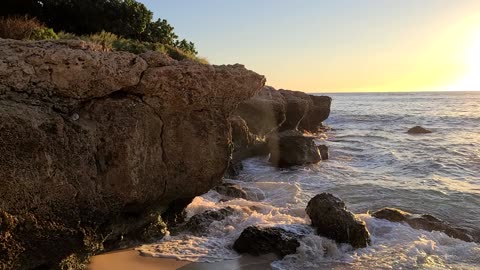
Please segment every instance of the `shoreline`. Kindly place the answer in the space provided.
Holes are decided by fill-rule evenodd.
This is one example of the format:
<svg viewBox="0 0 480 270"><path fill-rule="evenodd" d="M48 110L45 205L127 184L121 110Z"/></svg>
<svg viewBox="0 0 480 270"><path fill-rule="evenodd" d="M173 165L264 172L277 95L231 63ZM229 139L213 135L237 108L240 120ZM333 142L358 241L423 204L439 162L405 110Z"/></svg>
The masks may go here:
<svg viewBox="0 0 480 270"><path fill-rule="evenodd" d="M244 255L238 259L221 261L221 262L208 263L181 261L171 258L160 258L143 256L133 248L130 248L93 256L88 267L89 270L133 270L131 269L139 270L234 270L238 269L259 270L270 269L270 263L278 258L272 254L257 257L249 255Z"/></svg>

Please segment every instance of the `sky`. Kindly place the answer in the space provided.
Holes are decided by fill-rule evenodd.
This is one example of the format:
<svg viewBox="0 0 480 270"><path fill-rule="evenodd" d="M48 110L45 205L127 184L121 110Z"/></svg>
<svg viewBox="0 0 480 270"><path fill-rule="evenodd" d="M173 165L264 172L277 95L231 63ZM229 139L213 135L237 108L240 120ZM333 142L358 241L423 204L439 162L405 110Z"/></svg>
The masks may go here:
<svg viewBox="0 0 480 270"><path fill-rule="evenodd" d="M185 0L181 1L161 0L139 0L154 12L154 17L165 19L174 27L177 35L195 43L200 56L207 58L211 64L229 64L240 63L266 77L268 85L278 88L316 92L336 92L409 91L480 90L480 0L317 0L231 0Z"/></svg>

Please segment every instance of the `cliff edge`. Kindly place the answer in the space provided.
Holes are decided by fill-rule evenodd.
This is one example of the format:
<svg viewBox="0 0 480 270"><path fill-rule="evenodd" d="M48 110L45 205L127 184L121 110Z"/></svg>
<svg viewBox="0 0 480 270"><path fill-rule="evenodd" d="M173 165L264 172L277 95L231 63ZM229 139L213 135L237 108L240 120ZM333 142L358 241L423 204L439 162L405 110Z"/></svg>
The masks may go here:
<svg viewBox="0 0 480 270"><path fill-rule="evenodd" d="M239 103L252 97L264 86L265 78L239 65L214 66L185 61L176 61L162 54L151 52L139 55L122 52L101 52L92 45L79 41L51 41L29 42L0 39L0 153L0 269L83 269L90 255L118 246L126 239L144 241L158 237L165 225L161 216L174 201L188 200L207 191L221 182L231 154L231 137L228 119Z"/></svg>

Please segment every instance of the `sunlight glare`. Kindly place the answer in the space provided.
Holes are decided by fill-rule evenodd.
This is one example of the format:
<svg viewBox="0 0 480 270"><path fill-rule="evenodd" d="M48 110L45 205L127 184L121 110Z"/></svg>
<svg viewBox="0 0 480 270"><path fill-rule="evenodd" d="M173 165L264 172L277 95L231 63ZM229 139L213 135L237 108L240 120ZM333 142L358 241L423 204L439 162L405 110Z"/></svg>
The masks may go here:
<svg viewBox="0 0 480 270"><path fill-rule="evenodd" d="M452 90L461 90L459 91L468 90L480 90L480 30L474 37L469 44L471 44L467 48L465 54L465 62L467 70L467 74L452 86Z"/></svg>

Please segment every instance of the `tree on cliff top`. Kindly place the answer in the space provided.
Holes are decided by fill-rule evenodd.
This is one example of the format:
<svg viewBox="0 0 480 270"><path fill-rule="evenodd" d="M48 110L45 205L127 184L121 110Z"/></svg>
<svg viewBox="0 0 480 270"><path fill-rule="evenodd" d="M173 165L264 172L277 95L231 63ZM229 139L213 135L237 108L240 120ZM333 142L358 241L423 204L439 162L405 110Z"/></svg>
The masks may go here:
<svg viewBox="0 0 480 270"><path fill-rule="evenodd" d="M174 46L194 55L197 54L194 44L185 40L179 41L177 36L174 32L174 28L165 20L160 19L153 21L153 13L145 7L145 5L134 0L2 0L0 11L0 16L25 15L37 18L57 32L62 31L79 35L85 35L97 33L104 31L113 33L119 36L130 39Z"/></svg>

